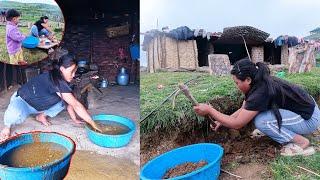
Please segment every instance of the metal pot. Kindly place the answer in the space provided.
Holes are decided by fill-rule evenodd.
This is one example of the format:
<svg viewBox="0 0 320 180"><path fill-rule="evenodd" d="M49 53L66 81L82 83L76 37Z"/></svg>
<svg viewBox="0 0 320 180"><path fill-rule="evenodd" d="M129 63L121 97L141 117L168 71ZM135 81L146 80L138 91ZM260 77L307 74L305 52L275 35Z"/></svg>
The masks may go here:
<svg viewBox="0 0 320 180"><path fill-rule="evenodd" d="M102 79L102 81L100 83L100 88L107 88L108 84L108 81L106 79Z"/></svg>
<svg viewBox="0 0 320 180"><path fill-rule="evenodd" d="M84 73L88 71L89 67L89 63L88 60L84 59L80 59L77 63L78 68L78 72L80 73Z"/></svg>

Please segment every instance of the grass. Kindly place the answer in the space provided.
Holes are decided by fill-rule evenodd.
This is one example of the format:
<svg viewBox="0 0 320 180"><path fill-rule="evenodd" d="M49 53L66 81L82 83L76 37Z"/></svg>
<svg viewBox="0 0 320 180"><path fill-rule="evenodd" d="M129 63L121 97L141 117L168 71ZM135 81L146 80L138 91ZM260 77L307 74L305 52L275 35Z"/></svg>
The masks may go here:
<svg viewBox="0 0 320 180"><path fill-rule="evenodd" d="M189 85L190 91L199 102L207 102L215 98L222 97L227 97L234 100L241 98L241 95L235 86L233 81L230 76L220 77L216 77L203 73L179 72L159 72L161 73L147 74L141 74L140 97L141 117L143 118L157 106L170 94L177 88L177 83L184 82L196 76L200 75L196 82ZM185 124L181 121L190 120L187 124L194 123L200 123L204 120L195 115L193 111L190 103L183 95L179 95L175 101L175 108L173 109L171 101L166 103L150 116L141 124L141 130L142 134L151 132L160 129L169 130L185 128ZM313 97L320 97L320 68L314 68L311 72L300 74L287 75L284 79L288 80L288 81L299 85L306 89ZM158 85L163 85L163 89L157 89Z"/></svg>
<svg viewBox="0 0 320 180"><path fill-rule="evenodd" d="M60 6L46 4L36 3L23 3L8 1L0 1L0 10L7 10L13 8L17 10L21 13L20 24L25 26L29 22L33 23L37 21L40 17L45 15L49 17L51 27L55 33L55 35L60 42L63 36L61 27L57 25L63 23L64 19L63 20L63 15L59 7ZM29 49L23 48L24 59L30 64L37 62L42 60L48 56L46 51L39 49ZM0 26L0 61L9 63L9 56L6 48L5 35L5 26ZM29 35L29 29L24 26L19 27L21 32L25 35Z"/></svg>
<svg viewBox="0 0 320 180"><path fill-rule="evenodd" d="M287 157L279 156L275 161L271 163L271 168L274 178L274 179L293 180L299 179L300 180L313 180L317 179L319 180L320 178L297 167L298 166L300 166L307 169L312 171L318 174L320 174L320 152L315 153L317 154L307 157L300 156L294 157Z"/></svg>
<svg viewBox="0 0 320 180"><path fill-rule="evenodd" d="M29 49L23 48L23 54L26 61L30 64L40 61L47 57L48 55L44 50L38 49ZM0 61L5 62L9 62L9 57L6 46L5 37L6 33L5 30L5 26L0 26ZM26 27L19 27L20 31L25 35L28 35L29 33L29 29ZM57 40L61 40L62 38L62 32L56 33Z"/></svg>
<svg viewBox="0 0 320 180"><path fill-rule="evenodd" d="M201 76L195 82L189 85L190 90L198 102L205 102L216 97L228 96L236 99L240 97L240 94L235 87L231 78L229 77L215 77L202 73L177 73L161 72L163 73L145 74L141 76L140 90L141 117L145 117L154 108L166 97L176 89L178 83L182 83L197 76ZM173 109L171 101L166 103L152 115L144 121L141 126L142 133L149 132L155 129L160 128L168 129L175 128L182 128L183 123L176 123L188 119L194 120L199 123L204 120L194 114L190 103L184 96L180 95L175 99L175 108ZM160 90L156 87L161 84L165 87ZM181 117L187 117L185 118L179 118Z"/></svg>

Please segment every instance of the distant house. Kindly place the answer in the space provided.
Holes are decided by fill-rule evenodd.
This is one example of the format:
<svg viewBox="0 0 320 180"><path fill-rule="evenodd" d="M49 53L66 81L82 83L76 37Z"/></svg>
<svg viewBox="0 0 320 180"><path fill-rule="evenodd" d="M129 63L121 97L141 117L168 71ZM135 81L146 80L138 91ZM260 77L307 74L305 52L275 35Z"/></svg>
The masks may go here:
<svg viewBox="0 0 320 180"><path fill-rule="evenodd" d="M276 46L272 41L268 39L269 34L253 27L247 26L236 26L232 27L224 28L223 33L206 33L202 31L202 35L196 35L198 30L194 30L194 36L182 40L173 38L171 35L166 32L162 32L155 30L150 31L151 35L148 41L143 43L144 49L147 53L148 71L151 73L161 69L184 69L195 70L199 67L205 66L209 66L210 62L210 56L219 55L213 58L219 61L219 57L224 57L220 61L225 61L226 57L228 62L233 65L237 61L248 56L248 52L253 62L268 62L271 64L286 64L288 61L288 45Z"/></svg>

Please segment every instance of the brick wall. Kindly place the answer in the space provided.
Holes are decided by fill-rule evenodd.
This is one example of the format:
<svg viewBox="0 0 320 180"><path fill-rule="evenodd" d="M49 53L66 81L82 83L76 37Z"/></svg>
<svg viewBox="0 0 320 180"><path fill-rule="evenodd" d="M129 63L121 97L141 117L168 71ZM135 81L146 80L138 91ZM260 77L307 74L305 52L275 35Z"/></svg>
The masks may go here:
<svg viewBox="0 0 320 180"><path fill-rule="evenodd" d="M251 57L252 61L256 63L257 62L263 62L264 60L264 50L263 46L258 46L260 47L252 47L251 53Z"/></svg>

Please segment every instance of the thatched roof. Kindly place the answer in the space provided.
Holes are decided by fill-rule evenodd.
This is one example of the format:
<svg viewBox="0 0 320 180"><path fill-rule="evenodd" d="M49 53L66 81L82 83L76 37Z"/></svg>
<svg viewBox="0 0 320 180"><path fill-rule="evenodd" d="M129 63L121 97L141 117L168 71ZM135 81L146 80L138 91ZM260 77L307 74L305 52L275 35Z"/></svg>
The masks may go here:
<svg viewBox="0 0 320 180"><path fill-rule="evenodd" d="M233 27L230 27L224 28L223 32L221 36L215 43L235 44L243 44L243 40L241 36L243 36L246 41L247 44L251 44L253 45L260 44L264 43L269 36L270 34L267 33L256 28L249 26L237 26Z"/></svg>

